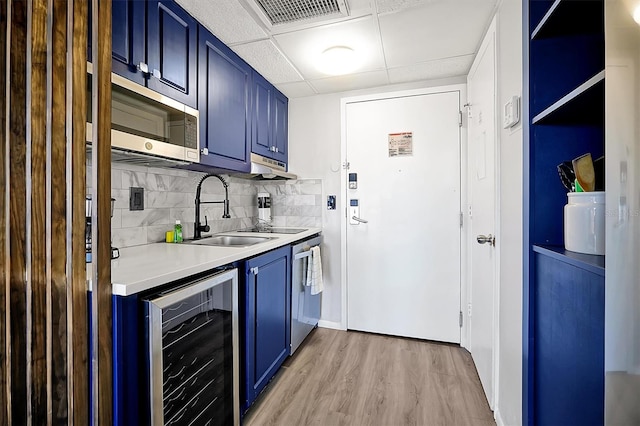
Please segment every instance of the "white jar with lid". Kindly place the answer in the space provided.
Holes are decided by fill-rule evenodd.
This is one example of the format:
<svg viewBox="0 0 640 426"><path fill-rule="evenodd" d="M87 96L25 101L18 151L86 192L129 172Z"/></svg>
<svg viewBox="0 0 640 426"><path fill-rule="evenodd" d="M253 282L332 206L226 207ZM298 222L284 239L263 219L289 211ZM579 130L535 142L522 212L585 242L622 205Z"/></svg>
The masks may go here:
<svg viewBox="0 0 640 426"><path fill-rule="evenodd" d="M587 254L600 255L605 255L605 191L594 191L592 192L570 192L567 194L568 198L568 202L564 207L564 233L565 249L570 251Z"/></svg>

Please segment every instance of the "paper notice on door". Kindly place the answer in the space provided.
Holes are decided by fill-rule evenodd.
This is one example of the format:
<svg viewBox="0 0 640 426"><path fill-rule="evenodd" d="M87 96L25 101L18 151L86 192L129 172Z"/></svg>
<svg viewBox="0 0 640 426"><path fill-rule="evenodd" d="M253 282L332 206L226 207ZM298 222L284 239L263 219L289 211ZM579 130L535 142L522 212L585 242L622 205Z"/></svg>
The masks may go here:
<svg viewBox="0 0 640 426"><path fill-rule="evenodd" d="M401 133L394 133L388 135L388 143L389 157L402 156L413 156L413 151L412 132L403 132Z"/></svg>

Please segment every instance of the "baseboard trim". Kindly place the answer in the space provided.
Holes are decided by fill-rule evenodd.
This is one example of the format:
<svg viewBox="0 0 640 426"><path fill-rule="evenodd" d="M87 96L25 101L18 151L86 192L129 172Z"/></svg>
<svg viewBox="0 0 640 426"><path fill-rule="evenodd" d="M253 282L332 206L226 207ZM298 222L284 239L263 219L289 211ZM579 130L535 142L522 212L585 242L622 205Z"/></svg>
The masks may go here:
<svg viewBox="0 0 640 426"><path fill-rule="evenodd" d="M341 322L328 321L324 320L319 320L318 325L318 327L332 329L340 330L344 331L347 329L342 326Z"/></svg>
<svg viewBox="0 0 640 426"><path fill-rule="evenodd" d="M497 410L494 413L494 417L497 426L506 426L501 416L499 409L495 409Z"/></svg>

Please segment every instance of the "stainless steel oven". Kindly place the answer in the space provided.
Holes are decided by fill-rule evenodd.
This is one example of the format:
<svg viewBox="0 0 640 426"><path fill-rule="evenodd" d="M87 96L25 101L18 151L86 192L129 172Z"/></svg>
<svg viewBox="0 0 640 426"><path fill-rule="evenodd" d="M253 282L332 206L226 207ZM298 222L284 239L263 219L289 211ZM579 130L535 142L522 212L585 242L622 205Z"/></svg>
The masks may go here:
<svg viewBox="0 0 640 426"><path fill-rule="evenodd" d="M230 269L185 284L176 289L154 295L144 300L147 319L150 403L151 425L239 425L238 290L238 277L236 269Z"/></svg>

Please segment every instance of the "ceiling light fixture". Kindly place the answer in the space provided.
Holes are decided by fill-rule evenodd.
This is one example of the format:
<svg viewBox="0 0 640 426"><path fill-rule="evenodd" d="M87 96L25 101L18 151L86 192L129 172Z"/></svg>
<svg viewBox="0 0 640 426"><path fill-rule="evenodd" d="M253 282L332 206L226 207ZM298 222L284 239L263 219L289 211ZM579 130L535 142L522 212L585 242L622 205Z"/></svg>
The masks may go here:
<svg viewBox="0 0 640 426"><path fill-rule="evenodd" d="M345 46L333 46L323 51L319 58L317 65L318 69L322 72L331 75L341 75L353 72L359 67L359 60L355 52L352 48Z"/></svg>

